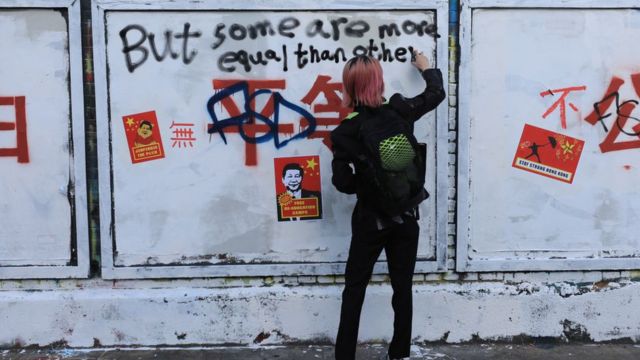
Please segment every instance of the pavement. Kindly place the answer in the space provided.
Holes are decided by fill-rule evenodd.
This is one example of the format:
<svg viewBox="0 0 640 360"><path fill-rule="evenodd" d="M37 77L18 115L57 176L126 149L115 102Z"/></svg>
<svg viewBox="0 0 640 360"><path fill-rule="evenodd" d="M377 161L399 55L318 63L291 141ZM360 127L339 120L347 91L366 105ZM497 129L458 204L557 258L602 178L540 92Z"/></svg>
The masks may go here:
<svg viewBox="0 0 640 360"><path fill-rule="evenodd" d="M333 347L325 345L296 345L294 346L226 347L164 348L136 348L76 349L14 349L0 350L0 360L104 360L108 359L139 360L164 360L168 359L191 360L265 360L269 359L286 360L302 360L333 359ZM418 359L440 360L461 359L481 360L488 359L549 360L560 359L601 360L616 359L640 359L640 344L564 344L548 343L510 344L474 343L457 345L445 344L419 346L413 345L411 360ZM358 346L357 360L376 360L385 355L386 346L374 344Z"/></svg>

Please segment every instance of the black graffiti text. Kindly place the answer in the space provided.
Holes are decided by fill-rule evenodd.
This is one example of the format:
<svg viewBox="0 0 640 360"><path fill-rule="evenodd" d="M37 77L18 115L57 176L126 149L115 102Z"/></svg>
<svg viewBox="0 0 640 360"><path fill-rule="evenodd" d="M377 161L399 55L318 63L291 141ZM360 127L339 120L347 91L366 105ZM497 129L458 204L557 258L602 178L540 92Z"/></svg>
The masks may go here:
<svg viewBox="0 0 640 360"><path fill-rule="evenodd" d="M316 36L320 36L326 39L330 38L335 41L338 41L342 32L349 37L362 38L370 29L370 25L365 21L361 20L349 21L347 18L341 17L329 21L329 25L325 28L325 24L322 20L316 19L309 23L306 29L306 35L311 38ZM342 24L344 27L340 28Z"/></svg>
<svg viewBox="0 0 640 360"><path fill-rule="evenodd" d="M615 100L615 105L617 118L614 123L620 132L632 137L640 136L640 128L639 124L633 127L633 131L625 130L624 126L629 119L636 122L640 123L640 119L630 116L633 110L640 102L633 100L627 100L621 102L619 93L616 91L607 95L600 101L593 104L594 112L597 117L597 119L603 127L605 132L610 132L603 120L613 115L610 113L603 114L600 107L613 99Z"/></svg>
<svg viewBox="0 0 640 360"><path fill-rule="evenodd" d="M279 21L277 28L277 32L269 20L260 21L246 26L241 24L235 23L231 24L228 28L225 23L218 23L214 31L215 42L210 46L215 50L223 44L227 38L227 36L234 40L239 41L247 39L245 38L254 39L261 37L273 36L277 34L286 37L292 38L296 35L291 31L300 25L300 21L294 17L286 17Z"/></svg>
<svg viewBox="0 0 640 360"><path fill-rule="evenodd" d="M282 67L285 72L288 70L287 63L287 49L286 45L283 45L280 55L274 50L270 49L263 51L258 51L250 53L245 50L231 51L226 52L218 58L218 67L221 71L228 72L234 72L236 69L236 65L241 65L246 72L251 72L252 66L259 65L265 66L271 62L282 63Z"/></svg>
<svg viewBox="0 0 640 360"><path fill-rule="evenodd" d="M296 58L296 64L299 69L304 68L307 64L311 64L325 62L333 62L335 63L346 62L350 56L366 55L374 57L383 62L393 62L395 61L403 63L410 59L410 55L413 51L413 47L400 47L393 49L388 47L384 42L376 43L373 39L369 39L368 45L358 45L353 48L350 55L347 56L346 51L340 47L329 50L325 49L320 49L312 45L305 46L302 42L297 44L297 49L292 52Z"/></svg>
<svg viewBox="0 0 640 360"><path fill-rule="evenodd" d="M190 23L186 22L184 25L182 32L175 33L171 30L164 31L164 40L157 40L155 34L151 32L147 32L143 26L135 24L128 25L122 29L119 33L123 46L122 51L125 56L126 65L129 72L132 73L147 61L150 50L156 61L161 62L168 57L175 59L181 58L183 64L190 64L197 54L197 50L193 49L189 50L188 43L189 38L198 38L202 35L200 31L190 31ZM174 47L173 39L180 43L177 47L182 49L178 53ZM135 60L131 54L137 52L138 55ZM146 45L148 39L148 48ZM159 51L160 47L163 50Z"/></svg>
<svg viewBox="0 0 640 360"><path fill-rule="evenodd" d="M217 49L229 39L236 41L242 41L248 39L252 40L263 37L267 37L279 35L284 37L293 38L297 35L293 31L301 25L301 21L295 17L287 17L282 19L275 25L269 20L263 20L250 24L245 24L233 23L229 25L224 23L218 23L213 31L214 41L211 45L211 49ZM326 22L320 19L315 19L309 22L304 29L307 37L310 38L320 37L337 41L341 39L342 35L347 37L360 38L364 37L371 28L370 24L363 20L354 20L350 21L344 17L337 17ZM425 22L418 24L409 21L402 24L402 28L405 33L416 33L422 36L429 25ZM394 24L380 26L390 34L397 30L399 35L398 25Z"/></svg>
<svg viewBox="0 0 640 360"><path fill-rule="evenodd" d="M384 39L385 37L400 36L401 34L410 35L416 34L416 35L421 37L425 35L433 36L435 38L440 36L437 33L437 28L435 24L431 23L431 24L426 21L422 21L419 23L409 20L407 20L402 23L400 27L395 23L380 25L378 28L378 34L380 39Z"/></svg>
<svg viewBox="0 0 640 360"><path fill-rule="evenodd" d="M324 50L316 48L312 45L303 48L303 44L298 42L297 48L294 52L297 66L300 69L304 68L308 63L332 62L336 63L348 61L344 49L339 47L335 49L329 50L324 49Z"/></svg>

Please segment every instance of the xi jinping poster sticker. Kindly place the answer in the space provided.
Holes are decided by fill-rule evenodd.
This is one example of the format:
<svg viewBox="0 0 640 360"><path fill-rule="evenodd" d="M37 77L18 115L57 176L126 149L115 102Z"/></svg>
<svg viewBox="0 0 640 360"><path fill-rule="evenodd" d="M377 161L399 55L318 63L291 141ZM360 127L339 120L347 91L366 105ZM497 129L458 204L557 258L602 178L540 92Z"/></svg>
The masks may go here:
<svg viewBox="0 0 640 360"><path fill-rule="evenodd" d="M575 174L584 145L584 141L551 131L525 124L523 131L512 165L513 167L541 175L567 183L572 183L574 178Z"/></svg>
<svg viewBox="0 0 640 360"><path fill-rule="evenodd" d="M147 112L123 116L123 122L127 138L132 164L163 158L165 157L161 136L155 111L149 111Z"/></svg>
<svg viewBox="0 0 640 360"><path fill-rule="evenodd" d="M315 156L304 156L294 157L274 158L276 199L277 207L277 215L278 221L322 219L321 182L319 156Z"/></svg>

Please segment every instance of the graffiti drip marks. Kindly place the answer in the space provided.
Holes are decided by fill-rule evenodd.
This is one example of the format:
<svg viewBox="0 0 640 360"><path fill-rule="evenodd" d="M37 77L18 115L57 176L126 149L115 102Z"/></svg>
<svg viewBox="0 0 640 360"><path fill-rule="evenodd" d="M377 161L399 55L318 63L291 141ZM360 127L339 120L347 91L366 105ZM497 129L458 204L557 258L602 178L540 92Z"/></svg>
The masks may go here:
<svg viewBox="0 0 640 360"><path fill-rule="evenodd" d="M274 146L280 148L285 146L292 141L306 138L316 130L316 120L314 116L303 108L287 100L278 92L271 89L276 88L284 88L284 80L276 81L239 81L235 80L229 81L220 81L216 80L213 87L220 90L207 101L207 110L211 118L212 122L208 130L209 134L218 133L226 145L227 143L225 132L239 133L247 145L247 151L245 164L250 166L257 165L257 157L255 145L273 140ZM295 134L293 124L280 124L280 117L282 109L287 109L301 116L307 126ZM255 110L255 101L257 97L266 95L270 96L263 110L259 112ZM221 104L230 117L220 120L215 110L215 104ZM241 95L244 105L241 112L233 98L237 94ZM280 138L280 134L294 134L285 140Z"/></svg>

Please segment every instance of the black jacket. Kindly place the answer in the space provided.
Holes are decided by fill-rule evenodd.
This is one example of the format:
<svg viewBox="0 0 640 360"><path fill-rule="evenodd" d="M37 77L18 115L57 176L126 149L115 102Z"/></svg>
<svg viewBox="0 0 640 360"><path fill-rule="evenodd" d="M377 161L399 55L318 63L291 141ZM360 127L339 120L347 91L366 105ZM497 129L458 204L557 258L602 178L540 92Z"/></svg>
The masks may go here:
<svg viewBox="0 0 640 360"><path fill-rule="evenodd" d="M381 216L368 207L361 204L367 204L367 199L363 199L362 195L358 193L358 183L360 183L357 156L363 153L363 145L359 139L359 130L362 123L379 109L367 107L357 107L353 110L359 113L356 116L345 120L331 133L331 137L334 157L332 163L332 183L340 192L351 194L358 194L358 202L354 211L353 220L359 221L369 217L375 225L375 218ZM407 98L397 93L393 95L388 103L382 106L390 106L412 124L428 112L436 108L446 97L443 87L442 75L439 69L428 69L421 73L426 83L426 89L420 94L412 98Z"/></svg>

